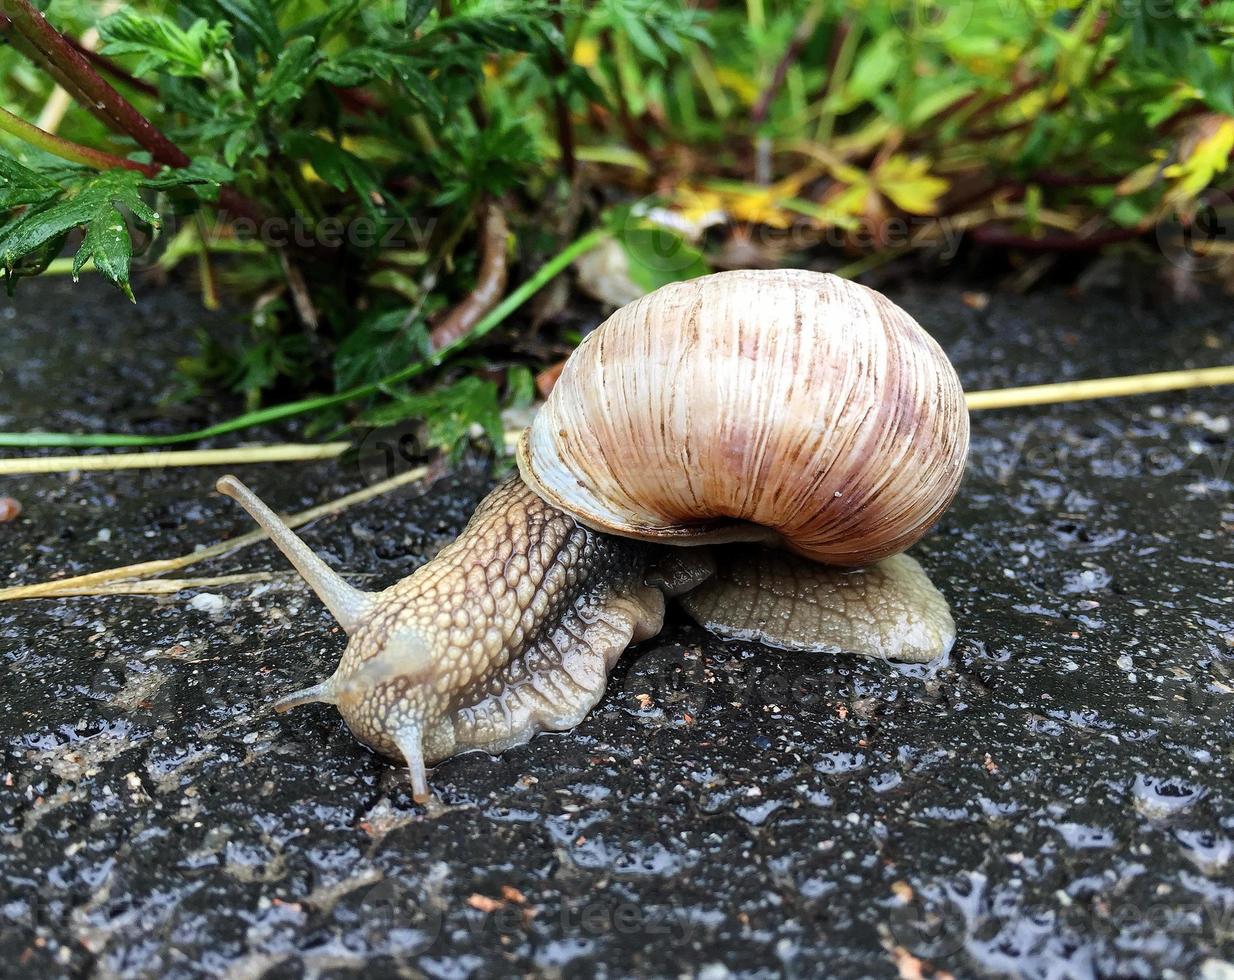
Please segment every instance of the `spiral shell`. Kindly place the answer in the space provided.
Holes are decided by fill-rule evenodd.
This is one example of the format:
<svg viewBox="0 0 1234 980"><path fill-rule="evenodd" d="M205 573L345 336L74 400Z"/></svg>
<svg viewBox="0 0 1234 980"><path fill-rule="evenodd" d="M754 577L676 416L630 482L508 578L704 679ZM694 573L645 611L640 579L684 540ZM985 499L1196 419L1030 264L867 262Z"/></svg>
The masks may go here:
<svg viewBox="0 0 1234 980"><path fill-rule="evenodd" d="M546 404L519 442L519 466L525 481L546 501L595 529L634 538L681 544L721 540L773 539L799 553L828 564L861 566L902 551L918 540L949 506L962 477L969 438L968 414L958 376L938 345L906 312L872 289L826 274L797 270L723 272L663 287L613 313L572 355Z"/></svg>

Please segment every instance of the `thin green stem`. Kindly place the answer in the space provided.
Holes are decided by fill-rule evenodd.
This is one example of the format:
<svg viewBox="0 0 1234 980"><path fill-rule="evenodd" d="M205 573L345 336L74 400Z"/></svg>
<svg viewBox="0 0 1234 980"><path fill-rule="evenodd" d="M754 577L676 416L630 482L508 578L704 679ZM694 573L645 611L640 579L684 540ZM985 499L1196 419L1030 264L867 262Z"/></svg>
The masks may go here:
<svg viewBox="0 0 1234 980"><path fill-rule="evenodd" d="M762 0L746 0L747 16L747 20L749 27L752 31L757 33L762 32L765 26L765 12Z"/></svg>
<svg viewBox="0 0 1234 980"><path fill-rule="evenodd" d="M337 393L266 407L196 431L166 435L146 436L118 433L81 434L56 432L0 433L0 446L29 448L140 447L186 443L217 436L335 406L374 394L388 387L410 379L442 364L453 354L489 333L578 257L598 246L608 233L597 228L577 239L538 270L536 274L510 293L468 333L425 358L381 379Z"/></svg>
<svg viewBox="0 0 1234 980"><path fill-rule="evenodd" d="M140 171L153 177L161 168L129 160L73 142L46 131L0 107L0 132L5 132L36 148L68 161L100 170L122 168Z"/></svg>
<svg viewBox="0 0 1234 980"><path fill-rule="evenodd" d="M861 22L851 23L842 20L838 30L844 31L836 57L830 74L826 81L821 103L822 108L819 122L815 137L816 142L825 144L830 141L834 127L836 112L835 103L848 81L849 73L853 65L863 29Z"/></svg>
<svg viewBox="0 0 1234 980"><path fill-rule="evenodd" d="M914 8L910 16L904 55L902 61L903 67L898 74L895 86L896 116L895 124L903 130L907 128L917 79L916 67L920 45L921 18L925 15L920 0L915 0Z"/></svg>

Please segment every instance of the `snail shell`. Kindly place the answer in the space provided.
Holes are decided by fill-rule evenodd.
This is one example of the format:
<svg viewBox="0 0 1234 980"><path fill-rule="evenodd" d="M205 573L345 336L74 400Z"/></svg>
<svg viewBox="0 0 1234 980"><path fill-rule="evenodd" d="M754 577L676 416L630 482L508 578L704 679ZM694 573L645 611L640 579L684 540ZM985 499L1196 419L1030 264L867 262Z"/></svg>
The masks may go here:
<svg viewBox="0 0 1234 980"><path fill-rule="evenodd" d="M832 275L799 270L729 271L663 287L614 313L573 353L545 406L519 442L518 463L525 482L547 502L597 530L640 539L680 544L769 539L817 561L842 566L862 566L903 551L917 541L948 507L960 484L969 440L968 414L958 376L937 343L902 309L873 290Z"/></svg>

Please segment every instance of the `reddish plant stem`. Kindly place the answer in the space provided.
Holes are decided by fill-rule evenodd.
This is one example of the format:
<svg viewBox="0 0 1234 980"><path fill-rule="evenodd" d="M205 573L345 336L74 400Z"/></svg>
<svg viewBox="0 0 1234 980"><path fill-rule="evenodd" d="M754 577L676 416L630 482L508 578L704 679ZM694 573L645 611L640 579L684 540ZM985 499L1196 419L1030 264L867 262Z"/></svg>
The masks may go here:
<svg viewBox="0 0 1234 980"><path fill-rule="evenodd" d="M27 40L22 34L18 32L10 18L0 15L0 34L6 38L13 48L46 73L53 81L67 92L71 98L97 118L109 129L114 129L113 120L106 110L98 105L86 95L73 79L62 70L57 64L46 57L41 50Z"/></svg>
<svg viewBox="0 0 1234 980"><path fill-rule="evenodd" d="M1095 251L1108 245L1132 240L1144 234L1146 229L1139 227L1113 229L1087 236L1054 235L1035 237L1017 234L993 226L981 226L970 233L976 243L987 246L992 246L1039 252L1065 252L1069 253Z"/></svg>
<svg viewBox="0 0 1234 980"><path fill-rule="evenodd" d="M83 97L106 113L113 127L128 135L150 153L155 162L174 167L188 166L189 158L93 69L89 62L28 0L6 0L12 27L31 45L38 50L44 62L54 63L74 84L67 90L80 101Z"/></svg>
<svg viewBox="0 0 1234 980"><path fill-rule="evenodd" d="M785 82L789 70L798 59L803 49L813 35L817 27L821 8L817 5L811 9L798 27L774 69L772 77L751 111L751 120L756 126L762 124L768 116L771 105Z"/></svg>
<svg viewBox="0 0 1234 980"><path fill-rule="evenodd" d="M573 184L576 173L575 145L573 127L566 98L560 87L563 83L568 70L565 51L554 48L550 61L550 69L555 81L553 96L557 136L560 148L563 173L569 183ZM564 44L566 35L563 10L558 6L552 14L553 23Z"/></svg>
<svg viewBox="0 0 1234 980"><path fill-rule="evenodd" d="M431 349L438 350L456 343L468 334L502 299L507 281L507 247L509 232L504 214L496 203L487 200L482 206L482 216L480 224L480 261L476 284L472 292L456 305L435 325L430 334Z"/></svg>
<svg viewBox="0 0 1234 980"><path fill-rule="evenodd" d="M110 75L114 78L132 88L150 97L158 97L158 91L154 85L130 74L108 57L86 47L70 36L64 35L66 41L97 69Z"/></svg>

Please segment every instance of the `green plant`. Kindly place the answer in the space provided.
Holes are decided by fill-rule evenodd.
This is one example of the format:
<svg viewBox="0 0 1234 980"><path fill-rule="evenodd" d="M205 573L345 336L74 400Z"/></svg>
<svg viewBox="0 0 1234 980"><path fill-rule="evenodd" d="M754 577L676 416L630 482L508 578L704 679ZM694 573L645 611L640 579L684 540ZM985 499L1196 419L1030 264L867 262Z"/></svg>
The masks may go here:
<svg viewBox="0 0 1234 980"><path fill-rule="evenodd" d="M854 271L917 249L953 254L960 236L991 249L1052 254L1095 251L1121 243L1154 245L1157 231L1229 202L1224 181L1234 140L1234 99L1226 82L1234 65L1234 0L970 0L961 4L914 0L749 0L696 6L687 0L405 0L204 0L127 3L100 20L93 3L57 0L44 17L26 0L8 0L0 19L0 91L0 266L10 290L23 275L94 268L132 296L134 261L168 268L191 258L208 306L224 296L251 309L249 337L234 346L204 336L202 353L181 363L185 391L220 385L244 394L246 415L177 438L181 441L314 411L318 428L412 415L429 419L433 442L454 449L475 423L492 432L498 405L523 396L502 376L524 378L572 339L549 319L539 344L495 328L531 292L605 237L624 257L627 277L641 290L757 252L760 261L816 261L833 252ZM59 444L141 444L141 437L63 436ZM76 104L58 119L50 87L59 82ZM458 357L468 347L495 368L476 386L477 361ZM38 444L38 435L0 434L0 443ZM98 52L76 43L96 27ZM1221 254L1224 242L1204 240L1205 254Z"/></svg>

